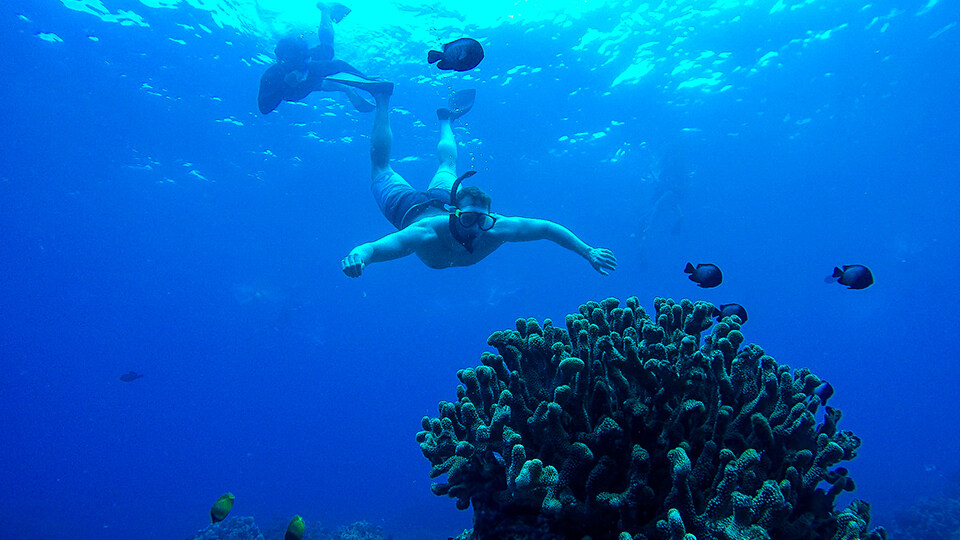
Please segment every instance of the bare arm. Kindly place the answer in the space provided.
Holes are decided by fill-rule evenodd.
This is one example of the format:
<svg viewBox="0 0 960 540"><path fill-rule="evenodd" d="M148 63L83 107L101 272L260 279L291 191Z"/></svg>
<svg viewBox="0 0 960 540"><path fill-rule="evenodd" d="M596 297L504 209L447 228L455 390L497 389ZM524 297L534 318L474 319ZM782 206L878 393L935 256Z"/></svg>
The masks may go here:
<svg viewBox="0 0 960 540"><path fill-rule="evenodd" d="M539 240L549 240L587 259L596 270L602 274L607 275L616 268L617 262L611 251L603 248L593 248L581 240L567 228L557 223L547 220L518 217L502 217L497 223L493 230L499 229L498 234L504 241L513 242L519 242Z"/></svg>
<svg viewBox="0 0 960 540"><path fill-rule="evenodd" d="M353 248L349 254L341 261L342 270L348 277L359 277L366 265L404 257L413 253L422 245L436 236L435 232L430 228L414 224L402 230L390 234L372 242L365 243Z"/></svg>

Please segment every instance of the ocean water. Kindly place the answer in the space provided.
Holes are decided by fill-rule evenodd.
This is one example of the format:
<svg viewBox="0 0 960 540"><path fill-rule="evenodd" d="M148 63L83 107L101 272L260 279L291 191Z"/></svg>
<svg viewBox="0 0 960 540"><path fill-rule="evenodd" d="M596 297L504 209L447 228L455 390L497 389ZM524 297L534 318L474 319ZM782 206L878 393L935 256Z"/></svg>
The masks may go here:
<svg viewBox="0 0 960 540"><path fill-rule="evenodd" d="M649 312L656 296L743 304L750 314L743 333L782 363L810 369L833 384L842 423L864 440L858 457L847 465L858 486L855 496L873 503L874 525L884 525L920 497L936 495L958 466L957 368L960 174L960 14L956 0L879 1L492 2L479 6L358 1L337 28L337 55L368 73L393 80L394 167L416 187L424 189L436 166L437 109L454 89L477 88L475 109L456 124L460 171L478 170L470 181L490 193L495 212L550 219L565 225L590 245L611 248L620 262L615 274L602 276L574 254L547 242L507 245L474 267L431 271L413 257L369 266L358 280L343 276L339 261L352 247L393 231L370 196L368 149L372 115L355 112L338 94L315 94L263 117L256 108L258 81L280 36L302 32L314 43L319 14L312 2L66 0L5 2L0 9L0 143L0 539L186 539L207 523L210 504L225 491L236 494L234 513L267 521L297 514L333 526L364 519L401 538L446 538L469 526L471 514L430 493L429 467L415 440L421 417L455 396L457 369L478 364L490 332L513 327L517 316L560 319L588 300L636 295ZM487 57L470 73L443 72L426 63L426 51L463 35L481 40ZM863 291L823 282L834 265L866 264L877 282ZM686 262L718 264L726 277L716 289L699 289L682 272ZM681 171L683 189L676 201L653 206L669 163ZM118 377L132 369L144 377L128 383Z"/></svg>

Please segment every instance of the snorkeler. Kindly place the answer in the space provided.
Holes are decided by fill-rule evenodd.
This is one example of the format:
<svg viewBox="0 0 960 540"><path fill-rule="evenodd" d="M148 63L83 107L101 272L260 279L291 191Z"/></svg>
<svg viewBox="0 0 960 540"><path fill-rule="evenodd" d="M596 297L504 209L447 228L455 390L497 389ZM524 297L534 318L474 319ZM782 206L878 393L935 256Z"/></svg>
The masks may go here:
<svg viewBox="0 0 960 540"><path fill-rule="evenodd" d="M683 229L685 214L681 206L692 173L678 149L670 147L659 160L658 172L650 175L647 179L653 182L654 191L652 196L650 208L642 221L641 230L641 240L645 240L648 234L657 222L670 215L670 230L673 234L677 234Z"/></svg>
<svg viewBox="0 0 960 540"><path fill-rule="evenodd" d="M389 102L393 88L392 83L367 83L347 77L336 76L341 82L365 89L375 97L376 111L371 139L372 191L383 214L398 230L377 240L356 246L341 262L342 270L348 277L359 277L367 265L416 254L427 267L436 269L473 265L489 255L505 243L539 240L549 240L582 256L601 274L607 275L616 268L617 262L611 250L589 246L563 226L547 220L508 216L491 212L491 197L475 186L460 188L461 182L476 172L470 171L458 177L456 170L457 147L452 128L452 122L469 111L473 105L475 90L455 92L449 99L448 106L437 110L440 127L440 140L437 148L440 164L426 192L416 190L391 168L390 161L392 134L389 118L390 107Z"/></svg>
<svg viewBox="0 0 960 540"><path fill-rule="evenodd" d="M345 73L364 79L369 79L350 64L334 58L334 33L333 24L338 22L350 12L349 8L337 3L328 4L318 3L317 7L321 10L321 22L317 32L321 43L311 49L303 37L288 37L280 40L275 49L276 63L270 66L261 77L257 106L262 114L269 114L283 101L300 101L314 91L336 91L344 93L356 109L361 112L371 112L375 106L357 93L355 89L328 79L329 75Z"/></svg>

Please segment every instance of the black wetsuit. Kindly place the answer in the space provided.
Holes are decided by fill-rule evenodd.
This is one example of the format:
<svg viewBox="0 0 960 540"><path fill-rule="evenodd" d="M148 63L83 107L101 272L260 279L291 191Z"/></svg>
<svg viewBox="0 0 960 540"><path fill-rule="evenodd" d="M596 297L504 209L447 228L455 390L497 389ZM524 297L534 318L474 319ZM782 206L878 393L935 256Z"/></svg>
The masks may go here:
<svg viewBox="0 0 960 540"><path fill-rule="evenodd" d="M327 76L337 73L349 73L362 77L366 77L360 71L344 61L333 59L325 61L312 60L312 56L307 62L307 77L293 86L286 81L286 76L295 70L281 63L276 63L268 68L261 77L258 98L259 111L263 114L267 114L275 109L283 101L300 101L312 92L320 89L323 81Z"/></svg>

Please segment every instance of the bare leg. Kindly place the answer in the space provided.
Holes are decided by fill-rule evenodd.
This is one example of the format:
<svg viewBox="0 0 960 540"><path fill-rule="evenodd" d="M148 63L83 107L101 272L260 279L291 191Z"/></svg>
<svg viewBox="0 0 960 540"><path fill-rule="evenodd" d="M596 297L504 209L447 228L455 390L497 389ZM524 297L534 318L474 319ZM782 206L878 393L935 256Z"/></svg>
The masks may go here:
<svg viewBox="0 0 960 540"><path fill-rule="evenodd" d="M327 35L329 35L329 39L328 43L332 45L334 38L333 22L331 18L329 8L324 5L321 8L321 22L319 26L320 38L322 42ZM322 4L318 4L319 8Z"/></svg>
<svg viewBox="0 0 960 540"><path fill-rule="evenodd" d="M428 190L438 189L448 193L451 189L457 177L457 170L456 165L458 154L458 150L452 127L452 121L466 114L473 106L477 90L467 89L452 93L448 98L447 107L437 109L440 139L437 148L439 166L429 186Z"/></svg>
<svg viewBox="0 0 960 540"><path fill-rule="evenodd" d="M334 47L335 35L329 7L322 3L318 3L317 6L321 11L321 21L318 27L318 36L320 43L313 51L314 60L319 61L329 61L333 59L335 55Z"/></svg>
<svg viewBox="0 0 960 540"><path fill-rule="evenodd" d="M390 159L392 144L392 131L389 118L390 106L390 93L378 93L374 95L376 106L373 128L371 135L370 150L372 173L372 179L376 179L380 174L392 170L390 166Z"/></svg>
<svg viewBox="0 0 960 540"><path fill-rule="evenodd" d="M684 225L684 219L685 215L679 202L680 201L676 201L673 206L675 214L674 223L671 232L674 234L679 234L683 231Z"/></svg>
<svg viewBox="0 0 960 540"><path fill-rule="evenodd" d="M439 161L438 169L431 182L428 189L440 189L448 192L452 187L453 183L457 176L456 167L458 152L457 145L452 128L451 122L450 118L440 119L440 139L437 146L437 153Z"/></svg>
<svg viewBox="0 0 960 540"><path fill-rule="evenodd" d="M661 217L663 206L672 192L667 191L661 195L653 204L647 214L642 226L641 233L641 237L645 238L656 221Z"/></svg>

